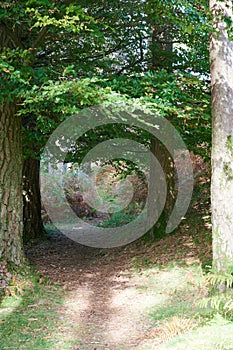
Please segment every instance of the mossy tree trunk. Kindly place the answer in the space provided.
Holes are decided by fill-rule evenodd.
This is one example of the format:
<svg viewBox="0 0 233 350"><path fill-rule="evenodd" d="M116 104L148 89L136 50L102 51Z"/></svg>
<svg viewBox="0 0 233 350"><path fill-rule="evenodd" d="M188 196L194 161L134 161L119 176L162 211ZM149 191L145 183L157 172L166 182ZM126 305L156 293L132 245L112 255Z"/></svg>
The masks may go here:
<svg viewBox="0 0 233 350"><path fill-rule="evenodd" d="M212 116L213 122L212 145L212 176L211 191L212 213L213 247L213 266L216 271L221 273L233 271L233 44L228 37L228 22L233 19L232 14L232 1L220 1L210 0L210 9L213 15L213 29L210 48L211 78L212 98Z"/></svg>

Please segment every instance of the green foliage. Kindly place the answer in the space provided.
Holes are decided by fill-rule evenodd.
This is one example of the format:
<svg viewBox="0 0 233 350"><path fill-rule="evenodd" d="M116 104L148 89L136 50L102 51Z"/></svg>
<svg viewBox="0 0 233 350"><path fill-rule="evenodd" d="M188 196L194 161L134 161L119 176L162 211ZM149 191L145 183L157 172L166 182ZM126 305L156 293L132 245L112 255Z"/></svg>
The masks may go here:
<svg viewBox="0 0 233 350"><path fill-rule="evenodd" d="M190 147L194 149L198 145L200 151L207 156L210 139L209 114L209 98L207 84L195 77L186 73L171 73L161 69L155 73L135 74L129 76L105 75L96 82L92 79L80 79L81 75L88 76L92 72L96 74L111 72L127 71L127 66L135 71L149 71L148 56L134 60L139 54L140 48L148 53L151 33L151 25L161 24L161 18L165 19L172 33L176 32L176 40L187 43L187 51L184 47L185 53L180 60L183 72L185 68L184 59L198 36L207 20L204 3L197 6L185 1L162 2L156 1L137 2L138 7L129 2L113 1L106 8L93 0L89 3L81 2L77 5L62 2L53 4L47 1L27 1L11 3L6 1L1 4L2 11L1 15L4 23L11 32L16 48L5 48L2 53L0 66L3 83L0 95L3 99L7 98L20 100L20 108L19 115L23 117L24 131L25 155L32 153L30 148L33 144L33 151L37 153L44 144L48 135L53 131L60 122L83 107L101 103L105 99L112 101L134 100L170 120L179 130ZM124 96L109 94L107 98L104 90L99 91L97 85L104 87L108 87ZM144 142L148 143L149 135L142 135ZM190 27L196 28L195 36ZM95 137L93 132L90 139ZM201 31L206 35L207 31Z"/></svg>
<svg viewBox="0 0 233 350"><path fill-rule="evenodd" d="M162 300L151 308L150 316L155 324L163 320L168 320L174 316L181 317L195 317L200 310L195 301L201 297L200 283L202 283L202 275L199 267L194 265L190 266L185 265L181 265L176 262L165 265L160 269L159 274L156 270L158 269L157 264L154 268L154 275L151 281L153 287L161 297ZM192 275L192 281L190 284L189 276Z"/></svg>
<svg viewBox="0 0 233 350"><path fill-rule="evenodd" d="M206 278L207 282L211 284L210 285L214 287L219 286L225 286L225 288L231 288L231 287L233 283L233 278L232 274L226 273L224 274L208 274Z"/></svg>
<svg viewBox="0 0 233 350"><path fill-rule="evenodd" d="M164 212L162 212L156 224L143 236L143 240L146 242L154 241L158 241L166 236L165 231L167 223L167 219L166 216ZM177 231L175 230L174 230L173 234Z"/></svg>
<svg viewBox="0 0 233 350"><path fill-rule="evenodd" d="M146 12L148 16L149 22L153 24L155 29L161 32L161 37L157 34L158 38L155 39L156 43L162 43L162 47L159 45L155 53L163 61L158 63L160 68L165 67L167 58L171 60L170 65L177 69L185 70L190 72L193 71L206 74L209 69L208 57L209 57L208 37L210 30L210 18L208 8L208 1L205 0L196 2L185 0L169 0L165 1L159 0L149 0L145 2ZM172 42L173 42L173 51L171 57L164 58L163 53L168 54L170 53L165 51L163 45L166 47L166 40ZM161 49L163 50L161 55ZM150 58L151 53L149 53Z"/></svg>
<svg viewBox="0 0 233 350"><path fill-rule="evenodd" d="M137 215L132 213L128 213L124 211L119 211L121 212L115 212L110 219L98 224L97 226L102 227L106 227L110 228L122 226L127 224L137 217Z"/></svg>
<svg viewBox="0 0 233 350"><path fill-rule="evenodd" d="M112 76L107 79L100 80L99 84L104 87L111 87L111 89L123 95L128 100L152 110L155 113L168 119L176 128L181 134L189 149L209 159L211 138L211 124L210 101L210 94L208 82L190 74L180 72L174 73L170 73L165 70L161 70L155 73L148 72L145 74L137 74L129 76Z"/></svg>
<svg viewBox="0 0 233 350"><path fill-rule="evenodd" d="M23 117L23 124L24 156L38 156L43 146L46 142L49 136L61 122L70 116L78 112L85 107L100 104L108 92L108 89L100 89L95 83L94 79L68 80L62 78L54 81L49 80L41 86L37 85L33 85L31 89L22 93L23 100L21 104L21 108L18 113L19 116Z"/></svg>
<svg viewBox="0 0 233 350"><path fill-rule="evenodd" d="M36 84L39 86L51 79L54 80L62 76L62 72L71 64L64 64L62 60L66 60L68 54L64 48L65 42L76 38L77 33L90 31L94 31L95 22L94 19L87 15L83 9L79 6L62 2L56 4L45 1L23 1L21 2L17 1L11 2L5 1L0 4L1 29L3 36L8 37L1 44L0 73L3 83L0 90L0 99L17 97L19 99L24 98L24 92L29 90ZM72 58L74 62L76 56L73 52ZM59 66L53 61L59 60Z"/></svg>
<svg viewBox="0 0 233 350"><path fill-rule="evenodd" d="M225 318L232 320L233 320L233 296L229 294L229 295L224 294L221 294L213 296L204 299L199 303L200 307L208 309L209 308L210 308L215 312L219 313L220 314Z"/></svg>
<svg viewBox="0 0 233 350"><path fill-rule="evenodd" d="M75 33L79 32L84 29L88 30L87 22L89 24L93 19L89 16L86 15L81 7L73 4L67 6L55 7L51 8L47 11L42 7L37 8L39 6L29 8L29 7L26 8L25 13L30 15L35 21L34 25L30 28L38 28L50 26L57 27L74 32Z"/></svg>
<svg viewBox="0 0 233 350"><path fill-rule="evenodd" d="M2 81L0 92L0 102L6 99L13 101L15 97L20 97L22 92L30 88L30 81L33 75L33 71L31 67L29 67L22 65L22 61L24 61L30 58L31 54L29 50L25 50L19 49L11 50L6 48L2 51L0 59L0 74Z"/></svg>
<svg viewBox="0 0 233 350"><path fill-rule="evenodd" d="M95 18L101 19L108 27L104 31L105 40L102 44L102 50L103 54L98 54L102 74L113 71L126 74L154 69L171 67L193 71L205 73L208 71L208 42L209 26L208 1L199 1L196 3L184 0L163 1L159 0L133 1L135 2L115 0L108 2L106 6L101 6L98 1L93 0L88 3L84 0L83 5L87 6L87 13ZM169 52L165 47L171 42L173 42L173 51ZM91 47L94 52L98 51L98 43L94 42ZM157 66L153 67L152 57L155 53L156 56ZM109 67L103 64L107 62ZM111 55L113 51L116 55Z"/></svg>
<svg viewBox="0 0 233 350"><path fill-rule="evenodd" d="M206 278L207 281L211 287L210 292L210 296L200 301L199 305L203 308L210 309L214 312L219 314L228 319L233 320L233 292L232 288L233 284L233 275L225 273L227 274L208 274Z"/></svg>

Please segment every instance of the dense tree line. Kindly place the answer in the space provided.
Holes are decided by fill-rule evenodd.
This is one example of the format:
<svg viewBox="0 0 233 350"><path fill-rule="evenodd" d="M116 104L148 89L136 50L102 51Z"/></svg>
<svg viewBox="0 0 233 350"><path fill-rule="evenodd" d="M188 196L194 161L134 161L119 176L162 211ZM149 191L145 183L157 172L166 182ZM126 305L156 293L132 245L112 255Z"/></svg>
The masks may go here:
<svg viewBox="0 0 233 350"><path fill-rule="evenodd" d="M0 209L1 215L0 238L0 250L1 258L11 263L21 264L23 260L22 241L41 235L44 231L41 219L39 183L39 161L41 151L52 131L64 120L84 107L100 104L105 100L113 101L117 98L126 101L137 101L167 118L181 133L190 150L194 150L206 158L210 157L211 131L209 74L212 69L212 86L214 127L213 136L213 166L215 175L219 165L216 156L220 152L228 155L220 167L224 171L227 190L231 184L231 134L231 93L232 88L230 64L232 60L232 45L229 39L231 32L231 2L212 1L209 12L208 2L139 0L133 2L117 0L113 1L56 1L52 3L43 1L2 1L0 11L1 91L1 136ZM226 228L220 229L222 212L217 213L218 203L222 201L223 192L219 190L219 177L214 175L212 191L214 237L221 237L214 240L214 259L222 262L216 265L218 270L228 269L232 255L232 244ZM165 151L159 143L147 133L139 132L141 141L152 149L157 156ZM79 154L82 155L96 143L95 132L103 132L95 130L79 141ZM159 160L168 175L174 173L174 167L168 154ZM172 190L165 206L165 217L169 215L174 203ZM103 130L106 135L125 135L125 128ZM216 51L217 44L227 46L227 57ZM209 35L212 31L211 60L211 67L209 67ZM218 101L225 95L229 96L224 105ZM221 110L226 111L225 118L229 122L223 122ZM168 180L172 189L174 177L170 176ZM225 125L223 132L219 132L219 125ZM216 84L220 76L224 78L222 83ZM229 223L232 215L225 211ZM215 28L219 29L220 35L216 34Z"/></svg>

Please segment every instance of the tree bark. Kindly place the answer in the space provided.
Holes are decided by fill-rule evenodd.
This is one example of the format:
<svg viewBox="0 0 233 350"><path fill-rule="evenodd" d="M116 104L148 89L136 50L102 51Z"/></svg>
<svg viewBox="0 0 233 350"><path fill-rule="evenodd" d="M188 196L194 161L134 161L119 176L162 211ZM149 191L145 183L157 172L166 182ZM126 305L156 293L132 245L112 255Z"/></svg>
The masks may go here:
<svg viewBox="0 0 233 350"><path fill-rule="evenodd" d="M159 162L164 172L166 180L167 186L167 196L163 211L158 221L155 225L153 229L152 228L150 234L152 240L156 234L156 230L160 232L160 235L164 233L165 234L166 225L170 214L171 214L175 201L175 180L174 163L172 158L165 146L163 146L155 137L151 137L151 152L156 158ZM153 170L151 168L150 175L151 181L155 181L154 180Z"/></svg>
<svg viewBox="0 0 233 350"><path fill-rule="evenodd" d="M232 2L211 0L210 3L210 9L213 16L213 30L210 48L211 77L212 99L212 117L213 121L212 142L212 172L211 191L212 213L213 251L213 266L216 271L221 273L233 271L233 198L233 43L229 41L227 23L226 18L232 21Z"/></svg>
<svg viewBox="0 0 233 350"><path fill-rule="evenodd" d="M166 179L167 185L167 196L165 205L162 213L159 220L151 230L150 233L151 239L154 239L154 235L156 235L156 231L160 231L159 235L165 233L166 224L168 220L169 216L172 211L175 201L175 180L174 163L170 155L165 146L161 145L161 144L155 137L151 137L151 151L153 155L157 158L160 164L163 169ZM172 54L173 48L171 34L171 28L167 25L155 27L153 23L151 38L151 70L157 70L158 68L162 68L172 70ZM153 179L153 174L151 173L149 178Z"/></svg>
<svg viewBox="0 0 233 350"><path fill-rule="evenodd" d="M5 100L0 105L0 259L12 264L20 265L24 262L24 257L22 247L23 213L22 188L22 147L21 124L21 119L16 115L17 111L17 106L16 101L10 101L6 96ZM0 53L5 48L13 49L15 45L7 27L4 23L0 23Z"/></svg>
<svg viewBox="0 0 233 350"><path fill-rule="evenodd" d="M23 240L26 241L40 237L44 235L45 231L43 225L41 214L41 205L40 184L39 177L40 165L40 161L36 159L29 158L24 161L23 168L23 222L24 226L23 233Z"/></svg>
<svg viewBox="0 0 233 350"><path fill-rule="evenodd" d="M0 217L0 259L14 264L19 265L23 262L22 243L23 214L22 191L22 158L21 135L21 119L16 116L16 108L13 102L5 101L4 105L0 105Z"/></svg>

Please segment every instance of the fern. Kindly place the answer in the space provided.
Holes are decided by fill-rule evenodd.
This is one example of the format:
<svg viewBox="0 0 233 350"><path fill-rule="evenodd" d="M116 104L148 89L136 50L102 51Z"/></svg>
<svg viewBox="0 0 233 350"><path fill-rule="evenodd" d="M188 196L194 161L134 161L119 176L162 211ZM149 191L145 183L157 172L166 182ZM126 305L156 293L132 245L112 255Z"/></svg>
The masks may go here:
<svg viewBox="0 0 233 350"><path fill-rule="evenodd" d="M169 340L178 335L180 335L184 333L189 331L198 326L199 321L192 319L186 318L182 318L178 316L173 316L171 319L162 321L158 326L153 329L146 335L147 337L152 339L153 338L156 344L160 344L161 343Z"/></svg>
<svg viewBox="0 0 233 350"><path fill-rule="evenodd" d="M224 317L233 320L233 292L232 288L233 284L233 276L230 274L224 273L226 274L209 274L206 278L207 282L212 287L210 291L213 295L202 300L198 303L201 308L210 309L220 314ZM219 292L222 291L222 293Z"/></svg>
<svg viewBox="0 0 233 350"><path fill-rule="evenodd" d="M207 282L211 285L215 287L217 287L220 285L224 286L227 288L231 288L233 284L233 277L231 274L227 273L223 274L209 274L206 278Z"/></svg>
<svg viewBox="0 0 233 350"><path fill-rule="evenodd" d="M224 304L225 298L225 296L221 295L217 295L203 299L198 303L200 307L204 308L208 308L209 307L216 310L216 311L220 311L220 307L223 302Z"/></svg>

